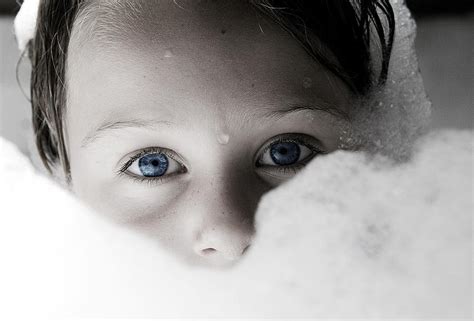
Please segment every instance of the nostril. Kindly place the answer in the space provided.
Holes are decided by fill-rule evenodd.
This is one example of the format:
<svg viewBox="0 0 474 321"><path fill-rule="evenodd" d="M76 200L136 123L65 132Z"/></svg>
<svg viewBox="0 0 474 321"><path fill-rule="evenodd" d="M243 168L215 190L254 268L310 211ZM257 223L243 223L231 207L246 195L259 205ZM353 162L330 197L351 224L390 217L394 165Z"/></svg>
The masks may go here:
<svg viewBox="0 0 474 321"><path fill-rule="evenodd" d="M210 255L216 252L217 250L213 248L208 248L201 250L201 254L204 256Z"/></svg>
<svg viewBox="0 0 474 321"><path fill-rule="evenodd" d="M250 245L247 245L242 251L242 255L246 253L245 252L249 249Z"/></svg>

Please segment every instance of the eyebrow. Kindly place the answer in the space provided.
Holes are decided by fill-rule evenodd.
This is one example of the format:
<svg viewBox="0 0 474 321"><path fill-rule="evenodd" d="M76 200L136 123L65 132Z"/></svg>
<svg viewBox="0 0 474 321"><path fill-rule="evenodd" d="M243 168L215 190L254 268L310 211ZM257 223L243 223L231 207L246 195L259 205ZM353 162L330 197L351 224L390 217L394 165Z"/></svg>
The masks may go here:
<svg viewBox="0 0 474 321"><path fill-rule="evenodd" d="M110 132L117 130L131 128L144 128L155 129L159 127L166 126L168 127L174 125L174 123L167 121L161 120L139 119L128 119L130 120L107 121L103 123L84 137L81 144L81 148L84 148L91 144L98 139Z"/></svg>
<svg viewBox="0 0 474 321"><path fill-rule="evenodd" d="M174 123L163 120L139 119L131 119L129 120L107 121L103 123L98 127L90 132L82 141L81 148L85 148L108 133L117 130L132 128L141 128L156 129L163 126L169 127L175 125ZM330 104L323 102L316 105L291 105L285 108L277 110L273 110L259 116L268 119L278 119L295 113L307 111L321 111L330 114L338 119L349 121L349 116L339 108Z"/></svg>
<svg viewBox="0 0 474 321"><path fill-rule="evenodd" d="M263 115L266 118L279 118L295 113L307 111L316 111L321 112L319 111L325 112L333 116L338 119L346 121L350 120L350 116L345 112L336 106L328 103L324 101L320 101L316 104L312 105L299 105L297 104L288 106L288 107L283 109L275 110L270 111Z"/></svg>

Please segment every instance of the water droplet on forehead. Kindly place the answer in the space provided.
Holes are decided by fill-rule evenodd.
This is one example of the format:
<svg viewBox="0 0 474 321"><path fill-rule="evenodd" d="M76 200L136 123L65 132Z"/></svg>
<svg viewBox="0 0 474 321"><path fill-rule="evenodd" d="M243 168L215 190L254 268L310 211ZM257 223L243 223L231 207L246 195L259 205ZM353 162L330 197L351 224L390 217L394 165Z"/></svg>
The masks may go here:
<svg viewBox="0 0 474 321"><path fill-rule="evenodd" d="M165 50L164 56L165 58L169 58L174 56L173 51L171 48L169 48Z"/></svg>
<svg viewBox="0 0 474 321"><path fill-rule="evenodd" d="M228 134L222 133L221 133L217 135L217 139L218 143L222 145L226 145L229 141L230 138Z"/></svg>

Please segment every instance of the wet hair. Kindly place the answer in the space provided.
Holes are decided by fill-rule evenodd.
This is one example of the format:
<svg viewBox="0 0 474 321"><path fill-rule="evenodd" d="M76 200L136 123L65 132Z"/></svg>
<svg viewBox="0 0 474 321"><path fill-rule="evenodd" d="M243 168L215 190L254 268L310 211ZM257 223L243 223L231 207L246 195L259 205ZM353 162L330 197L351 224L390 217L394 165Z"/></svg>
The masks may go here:
<svg viewBox="0 0 474 321"><path fill-rule="evenodd" d="M395 26L394 13L388 0L248 0L258 11L277 23L297 40L308 54L341 79L356 96L365 96L374 86L383 85L387 77ZM62 166L66 179L70 177L70 167L65 144L64 117L66 102L66 93L65 76L68 46L74 21L91 0L41 0L38 15L36 34L26 48L32 65L31 82L31 96L32 118L37 148L43 164L50 172L58 165ZM378 52L375 57L374 50Z"/></svg>

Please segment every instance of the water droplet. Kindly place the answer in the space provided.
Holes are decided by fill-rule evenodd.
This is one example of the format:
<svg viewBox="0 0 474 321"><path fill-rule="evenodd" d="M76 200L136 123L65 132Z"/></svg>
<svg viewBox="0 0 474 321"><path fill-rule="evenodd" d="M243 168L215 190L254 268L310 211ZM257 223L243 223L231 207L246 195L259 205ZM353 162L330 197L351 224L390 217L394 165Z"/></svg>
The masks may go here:
<svg viewBox="0 0 474 321"><path fill-rule="evenodd" d="M173 52L171 48L167 49L166 48L164 55L165 58L170 58L174 56Z"/></svg>
<svg viewBox="0 0 474 321"><path fill-rule="evenodd" d="M218 143L222 145L226 145L228 143L230 138L228 134L227 134L222 133L217 135L217 139Z"/></svg>

